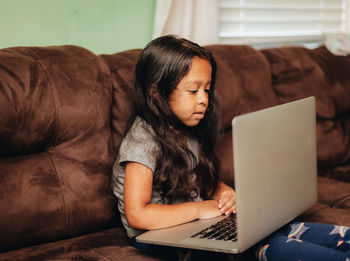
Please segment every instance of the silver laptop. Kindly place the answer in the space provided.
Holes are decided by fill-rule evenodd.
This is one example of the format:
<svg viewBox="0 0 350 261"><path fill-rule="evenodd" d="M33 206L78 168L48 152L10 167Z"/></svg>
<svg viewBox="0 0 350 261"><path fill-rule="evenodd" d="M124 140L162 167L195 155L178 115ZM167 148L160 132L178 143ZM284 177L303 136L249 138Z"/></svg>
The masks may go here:
<svg viewBox="0 0 350 261"><path fill-rule="evenodd" d="M234 166L234 172L237 214L229 219L236 225L236 235L216 237L215 226L218 222L225 223L225 216L204 220L198 220L173 227L145 232L135 239L139 242L170 246L231 253L243 252L311 207L317 202L316 127L315 102L314 96L235 117L232 122ZM225 228L226 233L229 228Z"/></svg>

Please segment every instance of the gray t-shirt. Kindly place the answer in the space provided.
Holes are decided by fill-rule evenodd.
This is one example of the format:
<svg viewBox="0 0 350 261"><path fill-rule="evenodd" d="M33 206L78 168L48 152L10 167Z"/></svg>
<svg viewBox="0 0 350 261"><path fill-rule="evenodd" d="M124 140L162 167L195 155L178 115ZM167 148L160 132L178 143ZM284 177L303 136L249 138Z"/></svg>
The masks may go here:
<svg viewBox="0 0 350 261"><path fill-rule="evenodd" d="M160 151L159 147L154 140L152 136L153 131L151 127L144 121L141 118L137 117L134 122L128 133L121 143L118 156L113 167L113 191L118 199L118 208L121 216L121 220L126 230L129 237L134 237L140 234L144 231L134 229L129 226L125 216L124 205L124 186L125 166L127 162L136 162L144 165L153 171L154 174L156 167L156 161ZM199 144L193 137L187 136L187 143L189 148L198 160ZM151 203L162 204L169 204L167 200L164 201L161 197L158 191L152 190ZM199 195L194 201L202 201L202 199ZM174 201L176 202L171 202L171 204L178 204L184 201Z"/></svg>

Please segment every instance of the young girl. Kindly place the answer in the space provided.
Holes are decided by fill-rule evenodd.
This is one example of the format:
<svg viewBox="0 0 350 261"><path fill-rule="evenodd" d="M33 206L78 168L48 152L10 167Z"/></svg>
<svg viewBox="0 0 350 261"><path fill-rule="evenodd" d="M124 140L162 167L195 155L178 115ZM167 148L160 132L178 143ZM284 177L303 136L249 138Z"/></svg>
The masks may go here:
<svg viewBox="0 0 350 261"><path fill-rule="evenodd" d="M119 154L113 169L113 190L118 199L118 206L123 224L134 246L144 250L155 247L136 243L134 238L145 230L164 228L199 219L204 219L235 213L235 191L219 179L218 163L214 153L214 148L220 129L220 114L215 89L216 64L210 52L196 44L184 39L180 39L173 36L164 36L151 41L141 53L136 66L135 76L136 98L135 114L132 118L119 150ZM261 260L286 260L285 256L280 256L281 252L289 253L297 250L297 248L288 248L289 242L295 243L312 230L309 224L295 225L299 230L285 228L258 246L258 255ZM347 234L347 240L350 240L349 232L346 228L340 236ZM329 227L318 228L318 231L328 231ZM338 253L344 255L343 261L346 254L345 250ZM350 242L339 244L344 246Z"/></svg>

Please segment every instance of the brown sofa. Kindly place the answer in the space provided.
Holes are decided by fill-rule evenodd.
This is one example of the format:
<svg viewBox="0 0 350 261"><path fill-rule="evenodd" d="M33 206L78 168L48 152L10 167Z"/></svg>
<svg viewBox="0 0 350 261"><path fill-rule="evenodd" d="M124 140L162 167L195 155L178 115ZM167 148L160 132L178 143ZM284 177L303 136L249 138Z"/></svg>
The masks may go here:
<svg viewBox="0 0 350 261"><path fill-rule="evenodd" d="M0 49L0 260L156 260L155 257L143 254L129 245L128 239L120 223L116 202L110 190L110 178L112 166L133 102L133 69L140 50L132 50L111 55L96 55L83 48L74 46L52 47L17 47ZM248 46L215 45L207 47L213 52L218 65L217 88L222 98L223 112L223 131L216 149L222 163L221 178L229 184L233 185L231 139L231 119L236 115L260 109L312 95L316 96L317 108L317 143L319 182L319 200L317 205L302 215L299 220L331 223L350 226L350 58L333 56L324 46L313 50L295 47L268 49L258 51Z"/></svg>

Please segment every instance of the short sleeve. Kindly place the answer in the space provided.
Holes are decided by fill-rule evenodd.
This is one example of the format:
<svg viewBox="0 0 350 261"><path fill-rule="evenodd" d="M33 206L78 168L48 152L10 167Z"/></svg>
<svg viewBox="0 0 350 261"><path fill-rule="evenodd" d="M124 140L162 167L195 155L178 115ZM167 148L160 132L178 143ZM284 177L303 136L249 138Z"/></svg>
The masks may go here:
<svg viewBox="0 0 350 261"><path fill-rule="evenodd" d="M144 165L153 171L153 173L155 172L156 164L157 157L159 152L159 148L154 139L152 135L152 130L150 126L145 122L139 118L136 118L126 137L122 141L119 151L118 163L122 166L127 162L136 162Z"/></svg>

